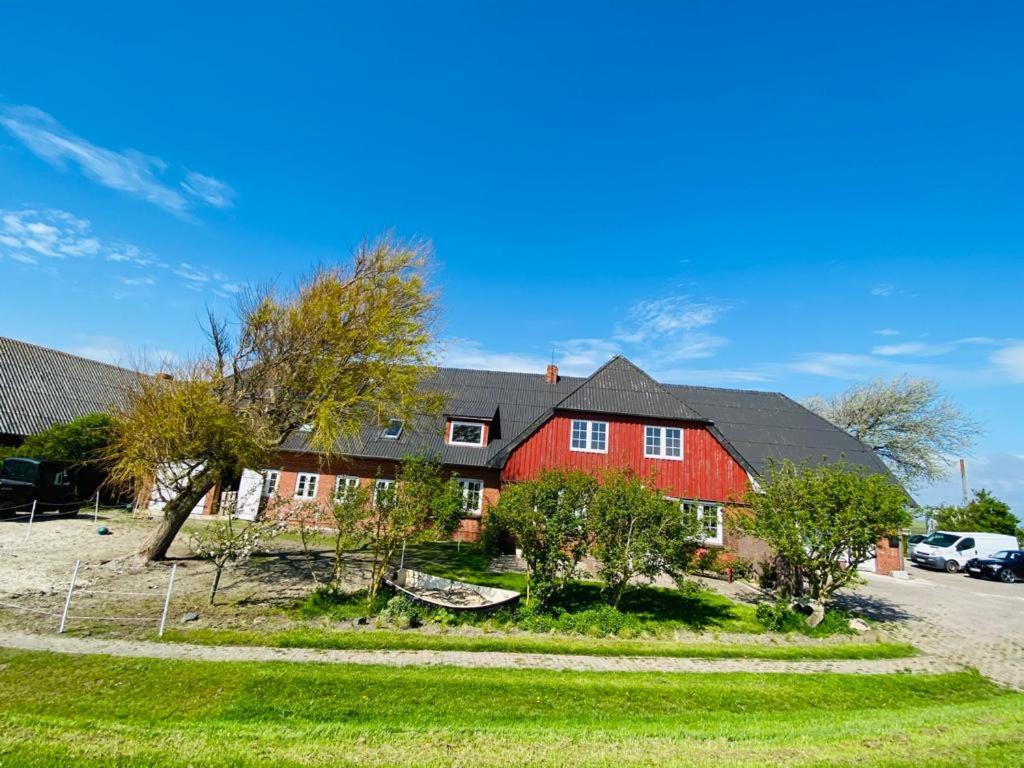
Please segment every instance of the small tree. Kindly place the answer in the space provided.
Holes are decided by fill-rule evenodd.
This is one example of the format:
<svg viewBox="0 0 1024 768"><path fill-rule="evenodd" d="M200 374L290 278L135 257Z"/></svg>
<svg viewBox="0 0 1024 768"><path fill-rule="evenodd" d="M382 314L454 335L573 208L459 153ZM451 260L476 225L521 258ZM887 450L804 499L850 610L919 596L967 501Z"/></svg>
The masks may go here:
<svg viewBox="0 0 1024 768"><path fill-rule="evenodd" d="M532 480L511 485L504 490L497 504L491 509L487 524L487 538L493 542L505 534L513 536L527 564L527 602L534 598L545 607L569 579L574 577L579 563L587 551L586 514L597 487L596 479L582 472L547 470Z"/></svg>
<svg viewBox="0 0 1024 768"><path fill-rule="evenodd" d="M69 422L54 424L35 435L29 436L22 445L11 450L7 455L63 462L73 467L78 492L83 496L93 494L107 478L101 463L105 452L114 436L115 420L109 413L93 413L76 418Z"/></svg>
<svg viewBox="0 0 1024 768"><path fill-rule="evenodd" d="M355 527L364 531L370 542L372 559L368 601L372 604L393 558L399 547L406 543L441 539L450 536L457 528L465 512L462 492L455 477L444 478L438 461L421 457L411 456L404 458L397 470L395 482L387 487L379 487L375 492L368 519Z"/></svg>
<svg viewBox="0 0 1024 768"><path fill-rule="evenodd" d="M291 291L267 287L244 292L233 323L210 315L205 328L210 344L194 363L177 372L173 381L141 377L139 387L126 393L127 406L117 414L116 434L107 455L114 479L142 487L155 479L172 490L161 522L136 555L140 562L163 558L192 508L217 483L237 476L244 468L261 466L300 427L307 426L310 447L324 455L335 455L339 442L372 424L439 409L439 397L421 387L433 359L432 328L436 300L426 287L427 246L385 238L359 246L349 264L321 269L298 282Z"/></svg>
<svg viewBox="0 0 1024 768"><path fill-rule="evenodd" d="M190 550L195 556L212 561L215 567L215 578L211 589L209 603L213 605L223 570L229 562L242 563L261 551L265 544L281 530L279 524L264 520L241 524L230 517L213 522L190 536L189 542Z"/></svg>
<svg viewBox="0 0 1024 768"><path fill-rule="evenodd" d="M931 380L902 377L890 381L876 380L864 386L855 387L829 399L816 397L804 402L808 408L865 443L886 463L898 479L910 486L940 479L948 473L951 457L963 453L972 445L980 430L976 422L970 418L949 398L941 394L938 384Z"/></svg>
<svg viewBox="0 0 1024 768"><path fill-rule="evenodd" d="M800 466L786 461L780 465L771 464L758 492L751 489L745 496L747 510L733 510L731 523L742 532L763 539L806 580L810 597L824 603L830 602L835 591L854 582L857 566L870 558L877 542L909 525L911 516L906 507L908 499L904 491L889 479L838 463L818 467Z"/></svg>
<svg viewBox="0 0 1024 768"><path fill-rule="evenodd" d="M341 487L331 507L335 525L334 538L334 561L332 573L332 579L335 584L340 584L344 573L344 553L355 548L366 539L368 526L372 511L371 504L372 497L370 487L363 485L352 487Z"/></svg>
<svg viewBox="0 0 1024 768"><path fill-rule="evenodd" d="M1024 531L1019 520L1012 512L1008 504L997 499L986 488L973 491L973 496L966 507L943 506L938 509L934 519L938 528L955 531L969 531L999 533L1015 536L1019 539L1024 539Z"/></svg>
<svg viewBox="0 0 1024 768"><path fill-rule="evenodd" d="M587 509L587 524L590 540L590 552L601 564L600 573L609 602L616 608L631 583L637 580L651 581L660 574L666 573L678 579L688 570L698 545L701 524L695 517L683 515L678 504L667 500L655 486L652 478L646 484L634 474L623 471L606 472Z"/></svg>

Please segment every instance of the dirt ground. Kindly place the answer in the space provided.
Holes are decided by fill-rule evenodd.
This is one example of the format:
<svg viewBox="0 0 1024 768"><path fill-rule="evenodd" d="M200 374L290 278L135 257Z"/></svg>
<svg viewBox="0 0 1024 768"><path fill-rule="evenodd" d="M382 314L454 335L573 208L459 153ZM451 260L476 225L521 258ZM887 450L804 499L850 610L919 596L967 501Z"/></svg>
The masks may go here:
<svg viewBox="0 0 1024 768"><path fill-rule="evenodd" d="M171 549L168 560L140 570L126 570L119 559L134 552L158 521L149 518L137 519L127 512L102 509L96 522L91 513L72 518L39 517L30 527L25 521L0 520L0 628L51 632L57 627L76 559L80 561L71 607L69 627L76 630L109 631L136 636L154 632L158 626L172 566L176 565L168 625L176 623L184 612L195 611L202 615L205 626L237 625L272 620L278 609L303 597L316 587L312 571L325 578L331 565L327 547L322 545L311 552L315 559L309 560L293 536L280 537L271 543L272 553L224 571L215 606L209 606L209 593L214 577L213 564L190 557L187 533L209 523L205 520L190 520ZM352 563L352 579L360 578L360 563ZM109 536L96 533L100 525L109 529Z"/></svg>

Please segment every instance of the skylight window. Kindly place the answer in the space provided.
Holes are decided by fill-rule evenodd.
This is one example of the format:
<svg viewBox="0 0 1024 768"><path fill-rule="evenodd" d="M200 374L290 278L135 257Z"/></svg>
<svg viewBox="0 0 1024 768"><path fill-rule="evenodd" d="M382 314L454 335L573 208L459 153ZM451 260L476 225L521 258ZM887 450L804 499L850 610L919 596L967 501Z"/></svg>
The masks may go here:
<svg viewBox="0 0 1024 768"><path fill-rule="evenodd" d="M385 439L398 439L401 435L403 431L403 422L398 419L391 419L382 434L381 437Z"/></svg>

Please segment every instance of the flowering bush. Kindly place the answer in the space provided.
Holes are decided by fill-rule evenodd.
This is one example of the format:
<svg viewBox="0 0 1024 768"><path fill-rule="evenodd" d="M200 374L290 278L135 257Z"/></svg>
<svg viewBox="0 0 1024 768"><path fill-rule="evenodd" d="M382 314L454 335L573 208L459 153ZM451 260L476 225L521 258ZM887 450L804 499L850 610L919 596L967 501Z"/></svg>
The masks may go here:
<svg viewBox="0 0 1024 768"><path fill-rule="evenodd" d="M282 530L282 524L276 521L260 520L243 525L230 517L209 524L200 531L191 534L189 541L190 551L199 558L211 560L214 564L216 569L214 582L210 594L210 605L214 603L222 572L228 562L242 563L261 551L265 544Z"/></svg>

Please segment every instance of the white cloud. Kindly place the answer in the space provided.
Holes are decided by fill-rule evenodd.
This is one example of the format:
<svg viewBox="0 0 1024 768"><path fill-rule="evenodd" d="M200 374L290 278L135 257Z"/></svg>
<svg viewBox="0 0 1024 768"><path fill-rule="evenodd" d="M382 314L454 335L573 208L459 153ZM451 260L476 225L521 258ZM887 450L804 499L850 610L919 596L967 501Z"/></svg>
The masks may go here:
<svg viewBox="0 0 1024 768"><path fill-rule="evenodd" d="M229 208L233 206L233 199L237 194L229 185L215 178L190 171L180 185L185 191L209 205L216 208Z"/></svg>
<svg viewBox="0 0 1024 768"><path fill-rule="evenodd" d="M889 284L878 284L871 289L871 294L878 297L889 297L893 295L897 292L896 286Z"/></svg>
<svg viewBox="0 0 1024 768"><path fill-rule="evenodd" d="M1018 518L1024 520L1024 455L1009 453L996 453L967 459L967 467L968 487L973 490L985 488L993 492L996 497L1008 503ZM962 493L959 474L953 470L947 478L923 489L916 494L917 500L926 505L956 504L960 503Z"/></svg>
<svg viewBox="0 0 1024 768"><path fill-rule="evenodd" d="M186 262L182 262L177 269L173 273L192 283L207 283L210 279L209 274L194 266Z"/></svg>
<svg viewBox="0 0 1024 768"><path fill-rule="evenodd" d="M894 356L936 356L946 354L954 349L955 344L941 345L935 345L918 342L908 342L906 343L877 346L872 349L872 354L889 357Z"/></svg>
<svg viewBox="0 0 1024 768"><path fill-rule="evenodd" d="M616 328L615 338L626 343L641 343L653 337L683 331L690 331L715 324L729 307L724 305L693 301L690 296L671 296L660 299L640 301L633 304L628 312L626 321Z"/></svg>
<svg viewBox="0 0 1024 768"><path fill-rule="evenodd" d="M43 210L25 209L20 211L0 210L0 255L25 263L37 263L39 257L59 259L93 256L110 252L108 247L91 234L91 226L89 221L60 210Z"/></svg>
<svg viewBox="0 0 1024 768"><path fill-rule="evenodd" d="M548 362L545 358L527 353L517 353L499 352L486 349L478 342L466 339L454 338L446 341L438 352L440 358L447 366L459 368L521 372L543 372Z"/></svg>
<svg viewBox="0 0 1024 768"><path fill-rule="evenodd" d="M990 360L998 369L1012 381L1017 382L1024 382L1024 344L1015 344L1004 347L991 355Z"/></svg>
<svg viewBox="0 0 1024 768"><path fill-rule="evenodd" d="M867 355L844 353L806 353L788 366L794 371L832 378L851 379L861 379L869 377L879 364L878 360Z"/></svg>
<svg viewBox="0 0 1024 768"><path fill-rule="evenodd" d="M156 282L155 278L144 276L139 277L123 277L119 278L121 283L127 286L153 286Z"/></svg>
<svg viewBox="0 0 1024 768"><path fill-rule="evenodd" d="M891 337L889 336L896 336L900 335L900 331L889 328L885 328L874 331L876 335Z"/></svg>
<svg viewBox="0 0 1024 768"><path fill-rule="evenodd" d="M131 149L116 151L96 145L70 131L49 114L33 106L0 106L0 123L32 152L55 167L65 169L69 163L78 166L87 177L104 186L133 195L182 216L192 207L190 200L195 199L215 207L229 207L234 193L228 185L211 177L190 172L178 186L161 178L169 174L167 164L159 158Z"/></svg>

